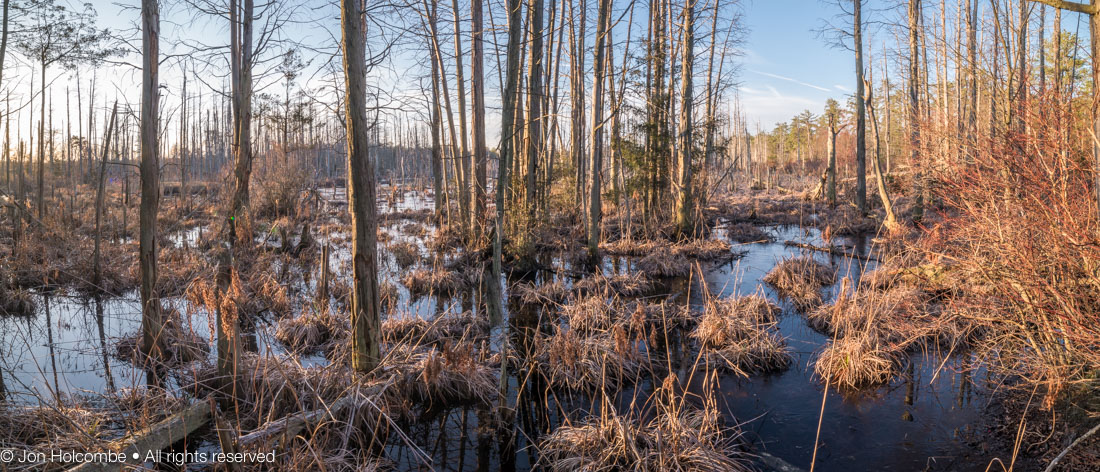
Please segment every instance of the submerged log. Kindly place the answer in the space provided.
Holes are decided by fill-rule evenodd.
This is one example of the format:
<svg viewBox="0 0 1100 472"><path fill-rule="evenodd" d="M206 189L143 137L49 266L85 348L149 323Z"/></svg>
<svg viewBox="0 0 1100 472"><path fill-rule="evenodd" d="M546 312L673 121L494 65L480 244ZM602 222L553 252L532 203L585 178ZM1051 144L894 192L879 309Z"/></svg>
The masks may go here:
<svg viewBox="0 0 1100 472"><path fill-rule="evenodd" d="M147 452L165 449L186 438L195 431L209 422L211 418L211 413L209 405L203 402L198 402L178 413L160 422L112 443L104 450L121 452L128 459L128 463L134 463L133 454L138 454L139 460L143 460ZM121 464L94 463L85 463L69 469L72 472L112 471L120 469Z"/></svg>

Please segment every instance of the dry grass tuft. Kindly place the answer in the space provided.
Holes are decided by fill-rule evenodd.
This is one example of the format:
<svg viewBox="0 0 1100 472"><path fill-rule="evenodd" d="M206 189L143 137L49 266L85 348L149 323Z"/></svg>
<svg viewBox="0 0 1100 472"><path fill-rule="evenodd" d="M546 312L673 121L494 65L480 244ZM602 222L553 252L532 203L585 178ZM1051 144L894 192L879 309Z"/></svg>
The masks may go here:
<svg viewBox="0 0 1100 472"><path fill-rule="evenodd" d="M855 389L879 385L889 381L896 370L898 362L896 352L887 347L874 333L861 333L856 335L835 339L828 344L819 355L814 365L815 374L830 384L843 388Z"/></svg>
<svg viewBox="0 0 1100 472"><path fill-rule="evenodd" d="M790 365L791 359L786 342L777 332L775 318L779 309L760 295L708 301L697 326L690 336L702 343L703 352L707 359L715 361L729 370L744 376L781 370Z"/></svg>
<svg viewBox="0 0 1100 472"><path fill-rule="evenodd" d="M728 242L715 239L695 239L689 241L677 244L672 247L673 251L689 258L704 260L716 260L732 258L735 257L731 251L731 246Z"/></svg>
<svg viewBox="0 0 1100 472"><path fill-rule="evenodd" d="M494 372L486 362L480 362L470 343L454 344L448 342L439 347L433 347L426 349L400 347L390 352L383 363L382 369L392 369L397 372L398 380L396 387L403 397L411 401L424 404L428 407L459 404L477 403L487 405L496 397L498 380Z"/></svg>
<svg viewBox="0 0 1100 472"><path fill-rule="evenodd" d="M0 285L0 315L7 316L34 316L36 309L36 303L31 293L27 290L18 288L8 289ZM5 283L0 280L0 284Z"/></svg>
<svg viewBox="0 0 1100 472"><path fill-rule="evenodd" d="M164 321L157 334L156 342L161 350L161 357L157 359L151 359L141 350L142 335L140 331L123 337L117 342L115 354L117 358L127 361L139 366L144 366L149 360L167 366L176 366L206 359L211 351L208 342L192 330L190 326L185 325L179 312L175 310L170 310L163 313Z"/></svg>
<svg viewBox="0 0 1100 472"><path fill-rule="evenodd" d="M554 335L536 337L533 344L531 362L535 369L554 387L579 392L593 392L603 388L614 389L622 385L635 382L642 373L642 356L634 342L629 340L622 326L618 326L606 335L584 337L571 330L558 330Z"/></svg>
<svg viewBox="0 0 1100 472"><path fill-rule="evenodd" d="M561 281L555 281L550 283L537 284L529 283L517 283L512 286L509 292L510 298L524 305L539 306L547 306L559 304L565 300L569 295L569 291Z"/></svg>
<svg viewBox="0 0 1100 472"><path fill-rule="evenodd" d="M415 315L391 317L383 321L382 326L383 339L387 342L414 345L429 345L448 341L471 340L483 337L488 333L489 323L485 318L476 316L471 312L456 313L447 312L431 320L426 320Z"/></svg>
<svg viewBox="0 0 1100 472"><path fill-rule="evenodd" d="M657 251L650 254L635 262L635 268L648 276L661 278L684 277L689 275L691 268L691 264L687 257L677 252L663 251Z"/></svg>
<svg viewBox="0 0 1100 472"><path fill-rule="evenodd" d="M447 295L457 293L468 285L467 281L462 275L454 271L440 268L438 269L419 269L408 273L402 278L402 282L409 290L411 295L416 296L431 294Z"/></svg>
<svg viewBox="0 0 1100 472"><path fill-rule="evenodd" d="M540 463L549 470L557 472L571 472L577 470L605 471L630 470L643 472L672 470L714 472L732 472L753 470L747 458L738 448L741 433L738 427L722 427L721 418L713 404L708 404L702 409L685 408L682 400L658 391L654 396L671 398L656 401L656 411L652 419L644 420L635 414L620 414L605 400L603 408L607 410L578 424L559 427L539 442Z"/></svg>
<svg viewBox="0 0 1100 472"><path fill-rule="evenodd" d="M396 263L399 268L403 270L417 263L420 258L419 248L413 241L407 241L393 242L385 246L393 255Z"/></svg>
<svg viewBox="0 0 1100 472"><path fill-rule="evenodd" d="M351 329L349 319L338 316L330 310L315 312L310 308L306 308L305 312L296 317L280 319L274 337L291 350L302 353L309 353L324 349L339 338L346 335Z"/></svg>
<svg viewBox="0 0 1100 472"><path fill-rule="evenodd" d="M643 272L635 272L626 274L617 274L609 277L602 274L597 274L580 280L574 283L573 288L574 292L581 296L596 294L607 296L616 295L631 297L640 296L652 290L652 283Z"/></svg>
<svg viewBox="0 0 1100 472"><path fill-rule="evenodd" d="M774 287L780 295L790 299L798 311L809 312L822 303L821 289L836 282L836 276L833 269L808 256L802 256L787 259L779 263L762 280Z"/></svg>
<svg viewBox="0 0 1100 472"><path fill-rule="evenodd" d="M727 237L732 241L743 244L747 243L764 242L773 242L776 237L755 225L747 223L733 223L726 227Z"/></svg>

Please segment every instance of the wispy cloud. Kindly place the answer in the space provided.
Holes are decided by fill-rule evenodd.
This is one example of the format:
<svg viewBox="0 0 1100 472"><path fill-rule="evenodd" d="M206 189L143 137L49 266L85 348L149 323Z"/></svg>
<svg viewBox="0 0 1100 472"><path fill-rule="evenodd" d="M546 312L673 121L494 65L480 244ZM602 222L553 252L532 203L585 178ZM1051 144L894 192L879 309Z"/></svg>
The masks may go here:
<svg viewBox="0 0 1100 472"><path fill-rule="evenodd" d="M760 75L790 82L825 92L829 92L830 89L809 83L793 78L771 73L761 71L753 69L749 69L749 71Z"/></svg>
<svg viewBox="0 0 1100 472"><path fill-rule="evenodd" d="M838 90L846 93L850 93L851 89L843 85L837 84L838 85L834 85L834 88Z"/></svg>

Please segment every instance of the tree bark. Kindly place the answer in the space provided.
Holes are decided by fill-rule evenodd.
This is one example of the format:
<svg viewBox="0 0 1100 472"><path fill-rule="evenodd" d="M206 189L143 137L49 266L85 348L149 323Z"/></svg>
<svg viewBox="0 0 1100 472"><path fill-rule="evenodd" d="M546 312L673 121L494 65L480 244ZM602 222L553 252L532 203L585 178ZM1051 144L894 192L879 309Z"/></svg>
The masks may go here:
<svg viewBox="0 0 1100 472"><path fill-rule="evenodd" d="M485 119L484 74L484 48L483 44L484 28L482 16L482 0L472 0L471 7L471 35L472 39L471 62L472 115L474 171L473 188L473 201L471 217L471 226L476 238L482 238L484 227L482 223L485 215L486 207L487 160Z"/></svg>
<svg viewBox="0 0 1100 472"><path fill-rule="evenodd" d="M242 0L244 5L239 12L231 5L231 20L233 24L233 41L236 46L233 60L236 72L234 83L234 141L235 161L234 178L235 186L230 217L231 238L234 242L238 241L251 243L250 195L249 187L252 170L251 124L252 73L253 0ZM236 4L237 0L233 0L230 5Z"/></svg>
<svg viewBox="0 0 1100 472"><path fill-rule="evenodd" d="M855 202L861 214L867 214L866 189L866 123L864 97L863 66L862 24L861 9L863 0L853 0L853 38L855 53L855 70L857 78L857 89L855 95L856 133L856 172L857 182Z"/></svg>
<svg viewBox="0 0 1100 472"><path fill-rule="evenodd" d="M156 228L159 197L158 129L159 89L158 75L159 63L159 9L157 0L142 0L143 72L140 137L141 141L141 161L140 165L141 185L139 252L141 279L143 349L146 354L158 359L163 340L159 338L163 325L160 302L156 289L157 275L157 251Z"/></svg>
<svg viewBox="0 0 1100 472"><path fill-rule="evenodd" d="M692 168L693 131L693 119L692 115L693 101L694 25L695 0L685 0L683 11L683 37L681 43L681 84L680 130L678 156L678 196L676 204L676 225L682 237L694 233L694 194Z"/></svg>
<svg viewBox="0 0 1100 472"><path fill-rule="evenodd" d="M923 178L919 163L921 145L921 117L919 91L920 78L919 65L919 44L918 40L920 12L920 0L909 0L908 6L909 46L908 108L909 126L909 163L915 169L914 178L915 185L914 194L914 203L912 211L912 218L914 222L920 222L923 217Z"/></svg>
<svg viewBox="0 0 1100 472"><path fill-rule="evenodd" d="M351 310L352 332L352 368L358 372L365 373L375 369L380 359L380 308L377 277L377 231L374 166L373 159L368 150L368 130L365 89L366 75L364 41L362 23L364 19L359 0L341 0L342 47L346 92L345 96L349 184L348 191L349 205L352 213L353 247L352 259L354 284Z"/></svg>
<svg viewBox="0 0 1100 472"><path fill-rule="evenodd" d="M598 248L600 236L600 218L602 213L601 202L601 185L600 173L602 165L603 145L603 120L605 73L607 66L607 33L609 28L611 0L599 0L594 65L595 70L594 77L591 144L592 149L589 172L589 199L588 250L590 258L594 261L598 260Z"/></svg>

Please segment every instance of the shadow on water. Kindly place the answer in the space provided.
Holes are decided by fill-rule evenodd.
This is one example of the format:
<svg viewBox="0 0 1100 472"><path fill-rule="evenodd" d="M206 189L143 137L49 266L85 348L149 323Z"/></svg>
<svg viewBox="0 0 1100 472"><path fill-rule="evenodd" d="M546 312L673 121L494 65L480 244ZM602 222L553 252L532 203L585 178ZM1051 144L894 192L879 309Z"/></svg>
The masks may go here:
<svg viewBox="0 0 1100 472"><path fill-rule="evenodd" d="M984 467L989 458L972 451L987 389L983 384L984 371L965 355L946 356L932 352L912 354L899 377L875 390L856 392L827 391L818 457L818 470L939 470ZM855 259L808 252L782 244L788 240L824 246L817 229L771 228L777 242L735 245L733 250L741 256L729 262L706 266L702 279L661 280L646 298L701 307L703 282L710 293L722 297L762 293L783 308L778 327L791 349L794 361L787 371L748 378L723 375L717 385L717 399L727 422L740 422L756 452L766 452L800 468L808 468L813 451L824 385L813 373L814 358L830 339L807 326L805 318L761 280L780 261L795 254L810 255L856 281L874 265ZM140 328L140 305L135 292L120 297L87 299L38 293L39 313L33 317L0 317L0 397L12 403L31 403L64 395L108 393L145 384L143 371L115 355L116 342ZM541 377L522 369L507 376L508 393L503 421L485 406L455 406L428 412L405 426L408 436L432 459L435 470L530 470L539 460L533 443L546 433L597 410L585 395L557 395ZM391 254L382 254L381 278L393 282L398 292L397 310L388 316L411 316L432 319L450 311L479 311L481 291L475 286L456 295L412 296L399 280L406 271L398 268ZM535 332L547 332L556 321L557 312L507 304L505 324L493 328L491 348L499 351L506 336L512 349L528 349ZM680 333L673 333L659 346L642 346L664 362L671 359L682 379L696 352ZM539 284L561 281L568 285L579 272L557 255L542 263L563 270L528 273L529 281ZM192 332L210 341L209 321L205 313L189 310L184 299L165 299L165 305L184 314ZM245 344L261 354L286 354L273 338L271 324L259 324ZM403 470L424 467L406 443L391 441L385 455ZM430 206L430 198L412 192L380 205L382 211L421 210ZM317 290L317 279L306 270L298 269L296 285L287 288L295 300L306 300ZM416 243L422 261L433 257L424 237L402 235L405 219L382 225L384 231ZM618 408L625 408L654 390L650 378L621 391ZM633 272L632 258L604 257L600 267L606 274ZM346 244L331 251L329 264L334 274L347 274L349 255ZM177 234L174 245L190 247L204 230L192 229ZM868 254L868 237L844 241L859 254ZM347 238L346 232L327 231L316 236L323 243ZM329 362L321 355L300 358L303 365L322 365ZM324 197L335 201L345 197L341 190L328 190ZM838 292L840 283L826 288L826 302ZM725 238L720 227L712 237ZM701 390L701 381L688 387Z"/></svg>

